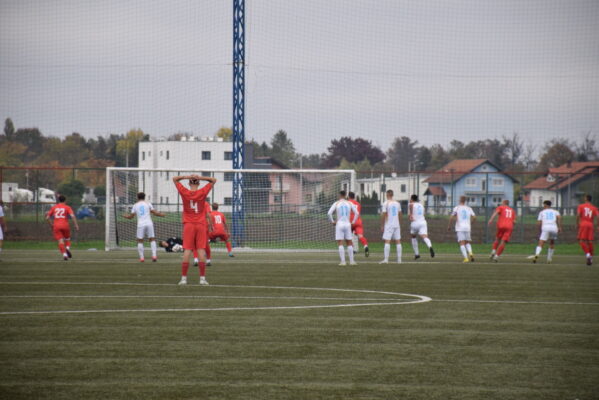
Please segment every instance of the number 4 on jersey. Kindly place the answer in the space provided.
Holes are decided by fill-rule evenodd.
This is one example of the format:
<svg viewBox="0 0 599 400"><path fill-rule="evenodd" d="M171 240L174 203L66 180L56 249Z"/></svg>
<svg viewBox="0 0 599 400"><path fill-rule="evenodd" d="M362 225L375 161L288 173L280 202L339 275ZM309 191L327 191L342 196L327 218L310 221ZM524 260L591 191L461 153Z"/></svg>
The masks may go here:
<svg viewBox="0 0 599 400"><path fill-rule="evenodd" d="M193 201L194 200L190 200L190 208L194 209L197 214L199 211L198 207L198 203Z"/></svg>

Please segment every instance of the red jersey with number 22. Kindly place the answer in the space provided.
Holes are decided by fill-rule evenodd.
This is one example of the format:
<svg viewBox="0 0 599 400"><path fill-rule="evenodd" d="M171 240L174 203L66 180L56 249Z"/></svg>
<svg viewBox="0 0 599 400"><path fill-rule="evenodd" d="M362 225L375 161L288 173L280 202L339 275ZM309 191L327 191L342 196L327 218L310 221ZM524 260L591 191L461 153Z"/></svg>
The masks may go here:
<svg viewBox="0 0 599 400"><path fill-rule="evenodd" d="M182 199L183 207L183 223L192 223L207 224L206 215L206 204L205 200L213 185L210 183L198 190L192 191L185 187L179 182L175 184Z"/></svg>
<svg viewBox="0 0 599 400"><path fill-rule="evenodd" d="M516 217L515 212L512 208L508 206L504 205L497 207L498 216L497 227L505 229L513 229L514 223Z"/></svg>
<svg viewBox="0 0 599 400"><path fill-rule="evenodd" d="M68 216L74 214L71 207L63 203L58 203L49 210L47 214L50 218L53 218L53 228L56 229L69 228Z"/></svg>

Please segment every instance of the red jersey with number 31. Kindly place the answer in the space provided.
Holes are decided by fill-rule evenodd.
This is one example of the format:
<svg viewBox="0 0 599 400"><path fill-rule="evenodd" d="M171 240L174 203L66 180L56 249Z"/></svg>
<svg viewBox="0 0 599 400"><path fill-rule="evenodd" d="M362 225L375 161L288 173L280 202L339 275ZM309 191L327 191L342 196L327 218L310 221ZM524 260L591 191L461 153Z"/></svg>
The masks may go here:
<svg viewBox="0 0 599 400"><path fill-rule="evenodd" d="M515 211L511 207L504 205L497 207L498 218L497 225L498 228L508 229L512 229L514 225L515 219L516 218Z"/></svg>
<svg viewBox="0 0 599 400"><path fill-rule="evenodd" d="M594 218L599 215L599 210L593 205L588 203L584 203L579 205L577 210L577 214L580 218L580 225L590 225L592 226L594 222Z"/></svg>
<svg viewBox="0 0 599 400"><path fill-rule="evenodd" d="M74 214L71 207L63 203L59 203L55 205L48 211L47 216L53 219L53 228L56 229L65 228L69 228L68 216Z"/></svg>
<svg viewBox="0 0 599 400"><path fill-rule="evenodd" d="M176 187L182 199L183 207L183 223L192 223L207 224L206 215L206 204L205 200L213 185L210 183L198 190L192 191L185 187L180 182L176 182Z"/></svg>

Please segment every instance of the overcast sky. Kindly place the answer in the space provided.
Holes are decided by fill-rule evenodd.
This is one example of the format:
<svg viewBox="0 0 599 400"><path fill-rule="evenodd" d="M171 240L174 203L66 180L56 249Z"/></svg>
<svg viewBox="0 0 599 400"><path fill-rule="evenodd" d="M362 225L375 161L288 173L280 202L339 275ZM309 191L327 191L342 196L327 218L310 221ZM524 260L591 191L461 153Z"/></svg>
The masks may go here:
<svg viewBox="0 0 599 400"><path fill-rule="evenodd" d="M395 136L407 135L425 144L499 137L516 131L538 146L554 137L578 137L590 130L599 135L599 0L445 0L441 1L379 0L246 0L247 18L247 81L246 138L266 141L279 129L285 129L302 153L324 152L331 139L347 135L368 137L385 150ZM158 1L134 0L0 0L0 118L11 117L17 127L38 127L46 135L64 136L76 131L86 136L122 133L135 126L154 136L167 136L176 132L189 132L201 136L212 135L221 125L231 126L232 0L180 0Z"/></svg>

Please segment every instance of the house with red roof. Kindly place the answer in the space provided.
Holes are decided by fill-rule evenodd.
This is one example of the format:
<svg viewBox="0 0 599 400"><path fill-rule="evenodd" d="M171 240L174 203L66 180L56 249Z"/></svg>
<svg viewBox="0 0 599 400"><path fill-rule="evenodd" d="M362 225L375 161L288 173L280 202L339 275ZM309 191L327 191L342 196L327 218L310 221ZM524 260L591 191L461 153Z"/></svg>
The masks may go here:
<svg viewBox="0 0 599 400"><path fill-rule="evenodd" d="M599 161L592 161L588 162L575 162L567 163L555 168L550 168L545 175L536 179L523 187L527 195L528 201L528 205L532 207L542 207L543 201L548 200L552 201L553 205L557 207L574 207L580 204L582 195L586 193L599 191Z"/></svg>
<svg viewBox="0 0 599 400"><path fill-rule="evenodd" d="M466 196L471 207L494 207L506 199L513 201L514 197L514 184L518 181L511 176L501 171L499 167L487 159L461 159L454 160L435 172L424 181L429 184L426 193L428 206L452 207L458 204L460 196Z"/></svg>

